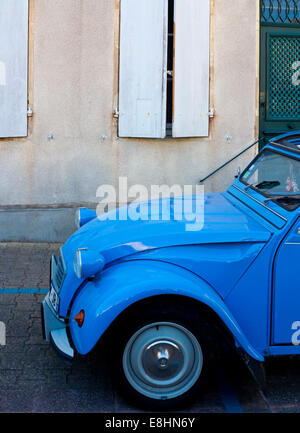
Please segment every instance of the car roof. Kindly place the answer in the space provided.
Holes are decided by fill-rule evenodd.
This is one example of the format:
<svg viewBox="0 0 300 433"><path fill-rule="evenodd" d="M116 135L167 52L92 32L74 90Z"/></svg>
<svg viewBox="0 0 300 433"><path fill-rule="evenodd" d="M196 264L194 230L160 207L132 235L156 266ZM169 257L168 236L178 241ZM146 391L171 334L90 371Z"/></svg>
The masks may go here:
<svg viewBox="0 0 300 433"><path fill-rule="evenodd" d="M294 151L298 154L300 154L300 131L295 131L287 133L275 137L269 140L269 144L279 147Z"/></svg>

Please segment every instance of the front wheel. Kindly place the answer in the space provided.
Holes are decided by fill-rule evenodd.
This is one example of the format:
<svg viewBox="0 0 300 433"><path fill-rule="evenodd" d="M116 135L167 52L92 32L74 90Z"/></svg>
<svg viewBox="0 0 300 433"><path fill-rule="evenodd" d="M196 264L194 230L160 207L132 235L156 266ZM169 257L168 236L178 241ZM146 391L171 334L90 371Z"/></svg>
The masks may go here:
<svg viewBox="0 0 300 433"><path fill-rule="evenodd" d="M187 404L197 391L201 389L207 376L212 353L211 348L210 330L207 321L191 311L183 311L177 308L169 307L156 312L149 309L137 312L119 330L117 340L118 348L114 356L114 375L117 379L117 383L125 395L139 405L154 409L167 409ZM123 336L120 343L120 337L123 333Z"/></svg>

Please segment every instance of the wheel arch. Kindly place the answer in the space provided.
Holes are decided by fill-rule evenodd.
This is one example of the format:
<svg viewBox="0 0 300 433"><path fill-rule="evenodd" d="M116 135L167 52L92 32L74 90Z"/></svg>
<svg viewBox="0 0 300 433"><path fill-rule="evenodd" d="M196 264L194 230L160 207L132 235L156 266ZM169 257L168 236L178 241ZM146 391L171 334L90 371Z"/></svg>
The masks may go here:
<svg viewBox="0 0 300 433"><path fill-rule="evenodd" d="M88 282L80 291L74 301L70 312L69 323L72 340L77 351L84 355L91 351L102 337L109 335L120 321L125 319L127 314L133 314L135 308L152 303L156 300L166 300L190 307L197 308L200 313L205 313L214 321L221 332L242 347L251 357L260 362L264 360L263 356L252 346L218 293L206 282L199 277L185 269L169 263L144 260L125 262L109 268L103 272L101 278ZM86 313L85 323L80 329L73 319L82 308Z"/></svg>
<svg viewBox="0 0 300 433"><path fill-rule="evenodd" d="M118 315L104 332L103 337L108 338L124 323L126 323L128 317L135 314L135 311L142 309L151 308L151 305L156 302L160 305L169 305L178 306L178 308L188 309L192 309L200 314L205 316L214 327L226 338L229 343L234 344L234 339L232 334L214 310L206 304L194 298L180 294L163 294L161 295L149 296L138 301L130 305Z"/></svg>

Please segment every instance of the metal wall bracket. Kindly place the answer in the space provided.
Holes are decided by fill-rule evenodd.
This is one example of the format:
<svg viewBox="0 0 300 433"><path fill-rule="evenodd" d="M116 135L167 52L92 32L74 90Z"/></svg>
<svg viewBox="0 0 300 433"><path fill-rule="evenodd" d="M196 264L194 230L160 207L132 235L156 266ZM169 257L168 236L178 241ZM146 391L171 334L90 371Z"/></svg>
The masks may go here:
<svg viewBox="0 0 300 433"><path fill-rule="evenodd" d="M208 114L209 118L214 118L215 116L215 108L210 108Z"/></svg>

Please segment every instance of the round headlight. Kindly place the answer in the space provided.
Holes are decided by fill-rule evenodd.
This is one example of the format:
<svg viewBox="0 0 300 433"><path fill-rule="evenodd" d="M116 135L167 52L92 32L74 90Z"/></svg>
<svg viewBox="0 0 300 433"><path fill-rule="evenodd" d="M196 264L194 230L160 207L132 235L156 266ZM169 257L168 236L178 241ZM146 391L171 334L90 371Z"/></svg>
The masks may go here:
<svg viewBox="0 0 300 433"><path fill-rule="evenodd" d="M105 265L105 260L103 256L99 252L95 251L89 251L88 248L81 248L76 251L74 256L74 260L73 264L74 268L74 272L79 279L85 279L89 277L93 277L103 269Z"/></svg>

